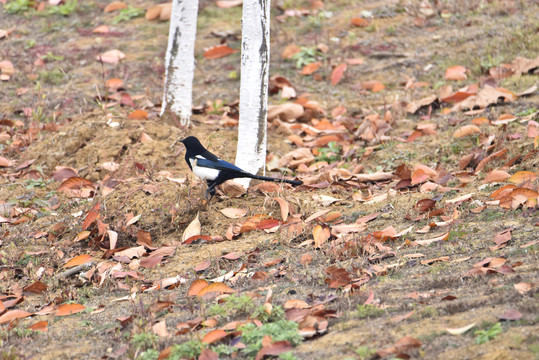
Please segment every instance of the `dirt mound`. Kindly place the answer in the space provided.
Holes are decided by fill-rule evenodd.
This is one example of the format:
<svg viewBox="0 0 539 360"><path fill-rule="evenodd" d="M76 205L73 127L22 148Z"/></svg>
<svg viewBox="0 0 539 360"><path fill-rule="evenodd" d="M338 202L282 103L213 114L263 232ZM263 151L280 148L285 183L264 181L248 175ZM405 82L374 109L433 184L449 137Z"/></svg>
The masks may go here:
<svg viewBox="0 0 539 360"><path fill-rule="evenodd" d="M150 120L130 120L123 117L109 117L97 111L75 119L52 134L48 134L42 141L37 141L32 144L24 155L26 159L37 159L35 164L41 166L46 174L52 173L56 166L68 166L78 170L79 176L95 181L102 179L106 171L100 166L107 162L114 162L120 165L116 173L127 176L138 170L155 172L164 168L171 169L175 164L174 148L178 139L182 137L181 130L169 126L161 122Z"/></svg>

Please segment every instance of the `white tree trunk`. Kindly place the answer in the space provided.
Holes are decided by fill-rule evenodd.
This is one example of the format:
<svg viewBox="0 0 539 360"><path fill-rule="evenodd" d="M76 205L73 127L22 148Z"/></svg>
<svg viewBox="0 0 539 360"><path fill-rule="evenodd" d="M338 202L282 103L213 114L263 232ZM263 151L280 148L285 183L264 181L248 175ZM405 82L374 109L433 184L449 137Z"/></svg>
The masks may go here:
<svg viewBox="0 0 539 360"><path fill-rule="evenodd" d="M161 111L161 117L167 110L179 116L182 126L189 126L192 108L192 85L195 67L194 50L196 34L197 17L198 9L198 0L173 0L169 31L168 44L165 61L165 82L164 93Z"/></svg>
<svg viewBox="0 0 539 360"><path fill-rule="evenodd" d="M249 172L256 174L260 169L265 167L266 146L267 138L267 123L269 64L270 56L270 0L243 0L242 29L241 74L239 109L240 111L236 165ZM241 184L247 188L251 179L237 179Z"/></svg>

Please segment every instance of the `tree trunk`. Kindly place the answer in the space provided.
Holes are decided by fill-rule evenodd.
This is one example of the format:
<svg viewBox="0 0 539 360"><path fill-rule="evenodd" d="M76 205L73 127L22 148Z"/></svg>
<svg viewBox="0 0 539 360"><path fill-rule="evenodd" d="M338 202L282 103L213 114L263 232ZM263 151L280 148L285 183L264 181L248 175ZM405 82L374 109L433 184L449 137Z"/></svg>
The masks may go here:
<svg viewBox="0 0 539 360"><path fill-rule="evenodd" d="M163 116L168 110L179 117L181 126L189 126L192 108L192 85L195 67L194 50L196 34L197 17L198 9L198 0L173 0L169 32L168 44L165 61L165 81L163 101L160 115Z"/></svg>
<svg viewBox="0 0 539 360"><path fill-rule="evenodd" d="M265 167L267 132L268 80L270 53L270 0L243 0L242 31L241 74L240 92L238 142L236 160L236 165L249 172L256 174L260 169ZM248 187L251 179L237 179L243 186Z"/></svg>

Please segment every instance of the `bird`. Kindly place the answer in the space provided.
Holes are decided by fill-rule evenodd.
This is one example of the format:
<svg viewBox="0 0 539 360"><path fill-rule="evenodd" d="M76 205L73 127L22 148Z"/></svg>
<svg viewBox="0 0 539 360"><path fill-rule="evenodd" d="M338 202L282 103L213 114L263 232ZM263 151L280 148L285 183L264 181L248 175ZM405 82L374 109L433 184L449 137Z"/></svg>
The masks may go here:
<svg viewBox="0 0 539 360"><path fill-rule="evenodd" d="M269 177L252 174L241 169L233 164L221 159L207 150L195 136L189 136L184 139L180 140L184 145L186 149L185 160L191 171L199 178L207 182L208 188L206 194L210 202L216 192L216 187L226 181L235 178L248 178L267 181L287 183L296 186L302 185L304 182L297 180L292 180Z"/></svg>

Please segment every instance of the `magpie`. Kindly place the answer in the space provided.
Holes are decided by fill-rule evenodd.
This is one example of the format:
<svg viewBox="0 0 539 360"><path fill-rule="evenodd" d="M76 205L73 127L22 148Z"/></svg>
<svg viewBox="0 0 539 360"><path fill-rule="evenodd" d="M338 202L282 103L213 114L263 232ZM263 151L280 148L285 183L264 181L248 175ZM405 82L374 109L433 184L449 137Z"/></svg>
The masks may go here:
<svg viewBox="0 0 539 360"><path fill-rule="evenodd" d="M193 173L202 180L205 180L208 186L207 193L210 201L216 193L215 187L230 179L239 178L247 178L277 182L285 182L296 186L304 184L302 181L294 180L282 179L257 175L249 173L230 163L219 158L207 150L195 136L190 136L180 141L186 146L185 161Z"/></svg>

